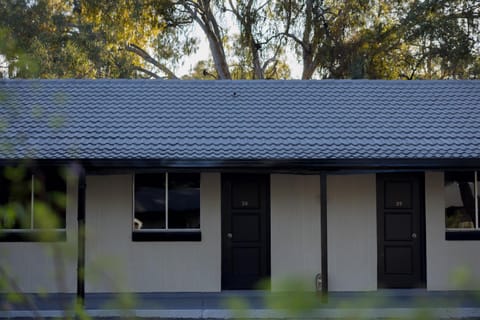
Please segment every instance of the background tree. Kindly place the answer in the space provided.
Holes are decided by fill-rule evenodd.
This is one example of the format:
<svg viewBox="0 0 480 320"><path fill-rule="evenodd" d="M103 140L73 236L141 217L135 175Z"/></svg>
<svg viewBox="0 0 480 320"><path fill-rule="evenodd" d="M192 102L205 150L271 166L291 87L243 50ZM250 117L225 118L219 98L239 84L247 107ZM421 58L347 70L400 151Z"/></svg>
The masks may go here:
<svg viewBox="0 0 480 320"><path fill-rule="evenodd" d="M288 47L302 65L302 79L321 78L421 79L442 78L473 78L478 76L479 38L479 5L477 1L459 0L426 1L370 0L357 1L309 0L304 1L278 0L274 2L205 0L193 1L180 0L175 3L175 13L198 24L209 42L217 78L222 79L240 78L244 79L289 78L290 68L285 58ZM224 20L229 20L231 24L224 24ZM272 75L266 76L267 68ZM231 30L234 25L238 33Z"/></svg>
<svg viewBox="0 0 480 320"><path fill-rule="evenodd" d="M145 63L141 56L128 52L129 44L134 42L137 46L152 47L159 34L169 35L166 20L162 18L168 11L169 1L138 1L122 0L113 2L84 0L69 1L51 0L0 0L0 15L5 18L0 21L0 26L4 36L14 40L17 49L14 54L4 47L1 52L8 62L10 77L73 78L116 78L152 76L151 72L144 68ZM28 65L19 65L19 55L29 56L31 60L39 63ZM166 59L171 59L174 55L165 55ZM37 64L37 69L31 66Z"/></svg>
<svg viewBox="0 0 480 320"><path fill-rule="evenodd" d="M208 41L215 68L219 79L243 78L248 79L264 79L268 70L270 76L278 74L284 75L288 67L283 63L285 43L283 34L278 28L282 26L275 18L276 3L271 1L241 0L180 0L175 3L177 13L197 24L203 32ZM231 32L238 29L238 33Z"/></svg>
<svg viewBox="0 0 480 320"><path fill-rule="evenodd" d="M410 64L411 72L409 78L417 76L421 78L433 79L456 78L467 78L478 77L478 71L475 67L480 56L480 1L460 0L420 1L412 1L408 12L403 20L403 36L408 44L413 63Z"/></svg>
<svg viewBox="0 0 480 320"><path fill-rule="evenodd" d="M278 79L289 78L295 61L301 65L301 78L441 79L450 78L477 78L480 70L480 3L476 0L344 0L275 0L121 0L114 2L87 0L0 0L0 29L5 39L13 40L21 50L12 54L4 43L0 49L11 76L23 77L130 78L136 77L178 79L177 68L182 61L197 50L200 43L195 30L200 30L208 43L210 54L205 63L198 63L188 78L199 79ZM29 55L32 59L19 59L20 55ZM20 62L34 60L42 62L25 64Z"/></svg>

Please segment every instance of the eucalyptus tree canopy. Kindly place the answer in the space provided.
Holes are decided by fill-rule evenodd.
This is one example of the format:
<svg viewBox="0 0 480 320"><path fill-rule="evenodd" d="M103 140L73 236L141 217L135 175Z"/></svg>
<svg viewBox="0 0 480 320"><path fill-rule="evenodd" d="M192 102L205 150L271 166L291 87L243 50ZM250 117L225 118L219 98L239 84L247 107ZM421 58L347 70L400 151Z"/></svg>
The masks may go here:
<svg viewBox="0 0 480 320"><path fill-rule="evenodd" d="M87 0L0 0L0 52L11 77L76 78L127 78L140 77L174 79L183 77L175 72L182 63L201 46L207 46L211 56L197 63L189 75L182 78L203 79L289 79L294 68L301 68L300 78L442 79L449 78L478 78L480 74L480 2L476 0L186 0L129 0L109 1Z"/></svg>

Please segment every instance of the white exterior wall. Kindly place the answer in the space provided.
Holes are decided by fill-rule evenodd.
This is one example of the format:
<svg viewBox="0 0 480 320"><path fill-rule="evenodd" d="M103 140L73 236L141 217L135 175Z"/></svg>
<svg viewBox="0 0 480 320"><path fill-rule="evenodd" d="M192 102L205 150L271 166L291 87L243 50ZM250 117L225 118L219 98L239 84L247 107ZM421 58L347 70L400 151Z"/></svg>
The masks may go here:
<svg viewBox="0 0 480 320"><path fill-rule="evenodd" d="M430 290L443 290L468 289L470 285L478 288L480 280L480 241L445 241L445 213L444 190L444 177L443 173L437 172L427 172L425 178L426 231L427 277L427 288ZM472 278L467 287L456 285L455 274L469 274Z"/></svg>
<svg viewBox="0 0 480 320"><path fill-rule="evenodd" d="M360 291L377 290L377 236L376 213L376 174L348 175L328 176L327 183L328 245L328 263L329 291Z"/></svg>
<svg viewBox="0 0 480 320"><path fill-rule="evenodd" d="M201 242L164 242L160 241L144 242L135 242L131 241L132 227L132 208L133 194L132 175L127 174L123 175L91 176L87 177L86 236L86 292L110 292L114 291L131 292L190 291L219 291L221 278L220 205L220 173L201 173L201 198L200 202L201 210L200 218L202 237Z"/></svg>
<svg viewBox="0 0 480 320"><path fill-rule="evenodd" d="M221 196L220 173L201 173L201 242L131 242L132 192L132 175L87 176L87 253L86 292L129 291L133 292L166 291L219 291L221 287ZM374 174L328 176L327 186L328 214L329 287L330 291L360 291L377 289L376 187ZM321 271L320 204L320 176L273 174L271 178L271 259L272 289L279 290L282 279L293 277L303 279L314 289L314 276ZM76 292L77 190L75 180L67 186L67 241L54 243L24 242L0 242L0 267L5 268L24 292ZM480 245L480 241L445 241L443 172L426 172L425 179L427 290L442 290L465 289L456 286L451 277L456 273L466 271L476 280L470 283L480 283ZM64 276L58 277L58 264L54 261L52 247L66 253L63 270Z"/></svg>
<svg viewBox="0 0 480 320"><path fill-rule="evenodd" d="M281 175L273 174L271 178L271 265L272 290L282 289L282 281L292 278L307 282L311 290L315 289L315 275L321 272L320 201L320 176Z"/></svg>
<svg viewBox="0 0 480 320"><path fill-rule="evenodd" d="M77 181L70 181L67 185L66 222L66 232L67 240L59 242L0 242L0 265L15 282L19 287L22 292L44 293L66 292L71 293L76 291L76 262L77 252L76 248L77 238Z"/></svg>

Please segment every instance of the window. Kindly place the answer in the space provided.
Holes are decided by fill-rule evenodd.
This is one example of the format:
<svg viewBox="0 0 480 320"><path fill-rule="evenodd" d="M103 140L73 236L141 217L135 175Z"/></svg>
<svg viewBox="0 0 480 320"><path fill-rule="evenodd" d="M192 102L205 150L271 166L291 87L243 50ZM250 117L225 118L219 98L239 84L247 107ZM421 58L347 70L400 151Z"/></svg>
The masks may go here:
<svg viewBox="0 0 480 320"><path fill-rule="evenodd" d="M134 174L134 206L133 229L133 240L139 241L162 240L200 240L200 174L196 173L166 173L144 174Z"/></svg>
<svg viewBox="0 0 480 320"><path fill-rule="evenodd" d="M21 241L40 240L37 236L41 237L48 236L55 235L56 240L61 240L56 236L61 235L63 239L66 225L66 184L65 179L58 168L46 168L31 170L19 167L9 167L7 168L0 168L1 172L0 177L0 218L1 240L6 241ZM62 231L64 232L58 233L54 231Z"/></svg>
<svg viewBox="0 0 480 320"><path fill-rule="evenodd" d="M447 235L447 240L468 240L478 237L473 235L472 231L479 231L479 238L480 240L479 199L479 177L477 171L453 172L445 172L444 186L445 194L445 221L447 232L450 236ZM470 235L465 236L466 232L470 232Z"/></svg>

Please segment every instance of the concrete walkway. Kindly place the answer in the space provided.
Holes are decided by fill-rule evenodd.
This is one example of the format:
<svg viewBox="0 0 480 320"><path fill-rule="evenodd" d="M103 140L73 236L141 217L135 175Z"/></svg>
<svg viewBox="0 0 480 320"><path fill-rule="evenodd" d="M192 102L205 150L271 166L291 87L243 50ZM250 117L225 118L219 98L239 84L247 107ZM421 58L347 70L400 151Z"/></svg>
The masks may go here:
<svg viewBox="0 0 480 320"><path fill-rule="evenodd" d="M88 294L86 298L86 314L96 318L116 318L126 316L144 318L213 319L248 318L268 319L273 318L280 319L313 318L332 319L379 319L390 318L415 319L467 319L480 318L480 296L475 292L428 292L424 290L389 290L369 293L331 293L327 302L322 302L321 298L311 293L274 293L259 291L233 291L217 293L145 293L129 295L97 294ZM76 296L69 294L53 294L48 296L28 295L28 301L11 303L6 295L0 295L0 318L11 318L58 317L62 318L68 315L65 310L71 310Z"/></svg>

